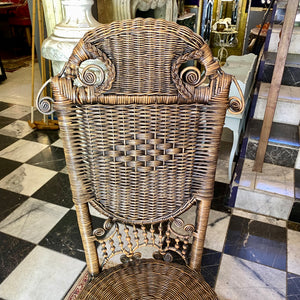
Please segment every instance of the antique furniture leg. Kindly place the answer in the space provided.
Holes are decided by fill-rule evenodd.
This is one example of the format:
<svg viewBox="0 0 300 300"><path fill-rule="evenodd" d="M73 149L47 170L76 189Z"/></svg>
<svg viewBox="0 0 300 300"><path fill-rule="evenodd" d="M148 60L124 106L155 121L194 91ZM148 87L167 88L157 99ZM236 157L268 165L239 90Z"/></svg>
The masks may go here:
<svg viewBox="0 0 300 300"><path fill-rule="evenodd" d="M208 222L211 200L204 199L200 200L197 199L197 210L196 217L197 215L196 226L196 231L195 229L193 240L191 253L190 266L193 270L200 271L201 266L202 256L204 245L205 236ZM201 219L200 217L201 214Z"/></svg>
<svg viewBox="0 0 300 300"><path fill-rule="evenodd" d="M75 205L76 209L77 217L83 245L86 256L86 260L89 273L92 276L98 275L100 270L99 267L98 258L96 246L94 240L92 233L92 227L88 204L84 203L85 204L79 204Z"/></svg>

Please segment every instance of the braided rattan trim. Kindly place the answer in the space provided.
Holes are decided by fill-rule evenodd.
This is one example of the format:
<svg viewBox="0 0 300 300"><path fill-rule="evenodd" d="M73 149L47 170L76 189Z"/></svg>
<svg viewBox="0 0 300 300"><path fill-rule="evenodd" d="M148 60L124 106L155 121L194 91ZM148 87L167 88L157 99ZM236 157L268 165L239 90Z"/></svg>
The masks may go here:
<svg viewBox="0 0 300 300"><path fill-rule="evenodd" d="M93 87L79 87L73 86L73 80L66 78L61 78L57 77L52 78L52 86L55 93L56 91L56 102L69 101L75 104L93 104L116 105L145 104L167 104L165 105L174 104L191 104L196 103L201 104L207 104L211 98L220 92L219 80L214 80L209 87L201 88L192 90L190 89L189 93L193 92L197 96L191 97L182 97L180 94L175 96L169 95L167 93L164 95L146 95L142 94L132 95L116 95L98 94ZM222 85L226 86L230 85L231 80L231 76L224 74L219 74L222 78Z"/></svg>

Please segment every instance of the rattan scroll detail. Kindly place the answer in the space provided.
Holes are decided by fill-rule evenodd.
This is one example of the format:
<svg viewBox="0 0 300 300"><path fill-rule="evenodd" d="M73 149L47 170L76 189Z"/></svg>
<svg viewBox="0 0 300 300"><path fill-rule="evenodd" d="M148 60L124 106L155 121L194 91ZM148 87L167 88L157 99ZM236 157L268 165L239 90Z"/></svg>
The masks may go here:
<svg viewBox="0 0 300 300"><path fill-rule="evenodd" d="M164 223L137 226L135 225L130 226L116 222L111 219L106 220L102 228L96 228L93 232L95 239L101 246L102 257L103 259L101 263L102 267L114 257L117 256L122 263L125 263L143 256L143 255L139 250L148 246L153 248L153 258L164 260L170 262L176 260L180 257L185 264L188 264L188 258L190 251L190 246L195 228L193 224L187 223L179 217L174 218L176 219Z"/></svg>
<svg viewBox="0 0 300 300"><path fill-rule="evenodd" d="M242 113L245 107L245 103L243 94L241 89L238 83L236 78L233 75L232 79L238 90L240 97L240 98L233 96L229 98L230 103L229 104L229 111L233 114L237 114Z"/></svg>
<svg viewBox="0 0 300 300"><path fill-rule="evenodd" d="M205 81L205 76L203 79L200 71L197 67L191 66L187 67L185 67L180 73L180 79L181 79L189 84L194 86L196 87L200 85L201 83Z"/></svg>
<svg viewBox="0 0 300 300"><path fill-rule="evenodd" d="M206 76L211 80L216 77L219 71L220 71L220 67L217 61L215 61L209 49L208 45L204 44L200 49L195 50L191 52L178 57L172 66L171 75L172 73L172 78L177 88L179 93L182 97L191 101L196 101L200 103L207 103L212 96L215 91L211 90L209 87L201 86L199 85L206 79L200 80L201 76L198 71L192 75L197 77L196 81L192 81L188 80L185 82L179 74L179 69L182 64L191 60L195 60L198 61L204 65L205 69Z"/></svg>
<svg viewBox="0 0 300 300"><path fill-rule="evenodd" d="M92 86L94 85L97 86L102 84L105 78L104 70L97 64L90 64L83 68L82 73L78 72L78 76L77 77L78 79L83 85Z"/></svg>
<svg viewBox="0 0 300 300"><path fill-rule="evenodd" d="M73 79L78 78L78 79L84 87L88 87L93 86L96 93L102 93L111 89L112 84L115 78L115 67L114 65L104 52L89 43L80 40L78 44L74 49L73 54L62 70L61 74L64 74L65 77ZM93 64L87 65L81 72L80 65L84 62L90 60L94 60L96 59L103 64L104 68L102 68L97 64ZM96 68L101 74L100 76L101 80L97 80L97 77L94 71L91 69ZM76 94L79 94L81 89L79 88Z"/></svg>
<svg viewBox="0 0 300 300"><path fill-rule="evenodd" d="M46 86L51 82L51 79L50 79L44 83L40 89L37 96L36 101L36 106L38 110L42 113L46 115L49 115L53 113L54 112L53 105L54 101L51 97L47 96L41 97L41 95Z"/></svg>

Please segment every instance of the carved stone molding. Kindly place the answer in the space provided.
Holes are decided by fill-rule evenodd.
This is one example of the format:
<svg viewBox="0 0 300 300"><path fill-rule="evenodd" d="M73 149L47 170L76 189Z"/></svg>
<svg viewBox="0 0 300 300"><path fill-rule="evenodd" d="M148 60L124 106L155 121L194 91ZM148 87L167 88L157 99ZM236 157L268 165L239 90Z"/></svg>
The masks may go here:
<svg viewBox="0 0 300 300"><path fill-rule="evenodd" d="M177 2L176 0L112 0L110 4L106 6L106 1L98 0L98 18L100 22L108 23L114 20L119 20L130 19L135 18L137 10L143 11L147 11L150 9L154 10L154 18L161 18L165 19L169 21L176 21L178 13Z"/></svg>

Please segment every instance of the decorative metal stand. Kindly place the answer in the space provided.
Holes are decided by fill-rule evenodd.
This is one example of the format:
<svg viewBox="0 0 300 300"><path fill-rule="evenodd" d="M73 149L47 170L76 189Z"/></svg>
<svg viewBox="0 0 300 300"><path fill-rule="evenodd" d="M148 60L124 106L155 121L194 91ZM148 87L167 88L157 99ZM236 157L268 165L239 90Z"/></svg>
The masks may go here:
<svg viewBox="0 0 300 300"><path fill-rule="evenodd" d="M211 31L214 35L215 39L214 40L214 46L216 46L220 47L219 51L218 52L218 58L221 63L223 59L225 61L228 56L228 51L225 47L233 47L238 44L237 43L237 37L236 37L238 33L235 29L229 28L229 29L222 31Z"/></svg>

